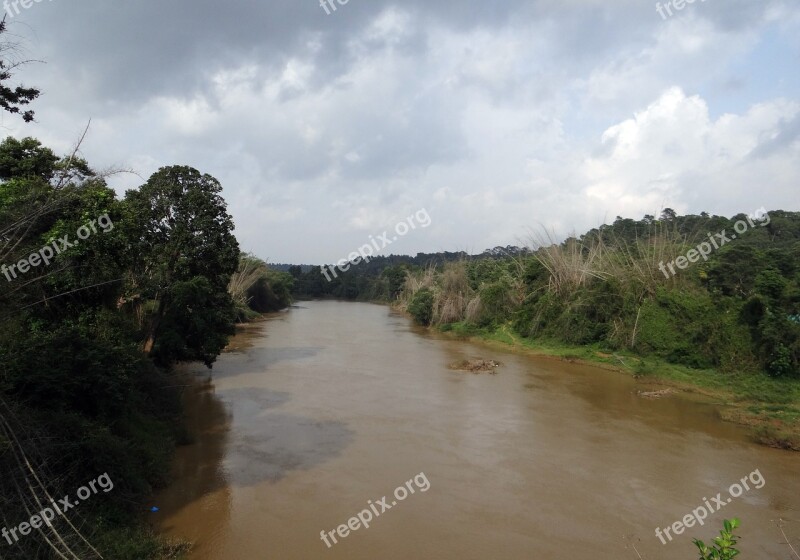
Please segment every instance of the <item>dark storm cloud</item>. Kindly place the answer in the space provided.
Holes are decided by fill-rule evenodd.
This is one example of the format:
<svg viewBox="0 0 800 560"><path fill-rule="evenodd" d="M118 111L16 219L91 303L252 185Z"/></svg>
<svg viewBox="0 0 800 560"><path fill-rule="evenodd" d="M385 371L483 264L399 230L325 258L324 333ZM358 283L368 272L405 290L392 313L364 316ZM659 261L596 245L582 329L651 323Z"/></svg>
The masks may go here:
<svg viewBox="0 0 800 560"><path fill-rule="evenodd" d="M49 45L63 67L74 75L89 74L103 97L135 102L157 93L166 94L205 87L204 79L214 70L250 59L258 60L263 66L277 65L297 51L302 51L309 40L316 37L322 42L320 65L334 75L345 70L347 61L343 45L360 29L393 2L382 0L353 0L328 17L315 0L292 0L261 2L194 0L190 2L139 0L133 2L90 0L73 3L60 1L35 5L15 18L31 25L42 45ZM511 13L532 2L486 2L467 7L464 2L448 1L426 2L420 0L400 3L403 9L419 11L452 25L465 28L503 23Z"/></svg>
<svg viewBox="0 0 800 560"><path fill-rule="evenodd" d="M73 3L62 0L35 5L15 18L29 23L60 66L68 74L87 77L94 82L100 96L134 103L150 96L204 88L210 72L253 58L266 67L279 66L286 58L304 50L309 39L321 41L319 85L347 70L349 56L343 45L386 8L394 5L415 15L421 22L432 21L460 32L478 27L491 29L536 22L552 27L559 52L579 59L599 56L630 38L648 39L652 28L660 23L648 0L616 0L612 2L588 2L578 10L574 2L519 0L468 2L461 0L408 0L396 3L390 0L353 0L327 16L316 0L291 0L260 2L194 0L190 2L143 0L133 2L90 0ZM692 5L700 17L713 15L720 25L736 28L758 19L770 2L757 3L741 0ZM424 52L424 36L420 36L418 45L406 45Z"/></svg>

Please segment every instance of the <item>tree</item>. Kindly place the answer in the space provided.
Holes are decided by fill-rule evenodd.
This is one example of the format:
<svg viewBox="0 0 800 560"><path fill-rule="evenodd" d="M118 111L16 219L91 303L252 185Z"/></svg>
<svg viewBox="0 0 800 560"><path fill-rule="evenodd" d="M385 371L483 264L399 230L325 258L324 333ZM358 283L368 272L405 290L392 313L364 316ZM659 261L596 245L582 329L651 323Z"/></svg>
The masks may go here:
<svg viewBox="0 0 800 560"><path fill-rule="evenodd" d="M0 145L0 179L7 180L14 178L22 178L26 179L36 177L49 182L55 173L56 163L60 160L51 149L43 147L39 141L30 137L19 140L9 136Z"/></svg>
<svg viewBox="0 0 800 560"><path fill-rule="evenodd" d="M23 63L12 62L3 57L3 53L15 49L14 44L0 42L0 106L6 111L13 114L18 114L22 112L22 118L26 122L30 122L34 120L34 111L29 109L23 112L21 108L26 106L40 95L40 90L33 88L21 86L12 87L6 84L13 76L13 71ZM7 25L4 17L0 23L0 36L7 31Z"/></svg>
<svg viewBox="0 0 800 560"><path fill-rule="evenodd" d="M406 278L408 269L407 265L400 264L398 265L387 267L381 274L388 279L388 298L391 300L395 300L402 291Z"/></svg>
<svg viewBox="0 0 800 560"><path fill-rule="evenodd" d="M137 191L127 191L126 198L132 243L133 276L128 297L141 308L147 307L143 336L143 349L163 364L179 361L202 360L209 366L225 345L225 337L215 336L219 332L231 334L235 317L234 306L227 289L231 276L237 269L240 254L238 244L233 234L234 225L221 194L222 187L215 178L185 165L161 168Z"/></svg>
<svg viewBox="0 0 800 560"><path fill-rule="evenodd" d="M674 209L669 208L665 208L662 212L660 218L661 220L668 221L673 221L677 218L677 214Z"/></svg>
<svg viewBox="0 0 800 560"><path fill-rule="evenodd" d="M108 188L102 178L98 178L85 161L72 155L60 158L34 138L19 140L9 137L0 144L0 263L14 264L67 235L74 239L76 230L89 221L108 214L115 202L115 192ZM48 256L45 265L34 264L26 279L0 289L0 305L12 310L82 288L100 275L94 273L112 268L117 259L96 259L101 236L92 236L80 249L59 251ZM104 276L103 281L120 276ZM53 280L58 275L58 287ZM9 273L16 279L16 272Z"/></svg>

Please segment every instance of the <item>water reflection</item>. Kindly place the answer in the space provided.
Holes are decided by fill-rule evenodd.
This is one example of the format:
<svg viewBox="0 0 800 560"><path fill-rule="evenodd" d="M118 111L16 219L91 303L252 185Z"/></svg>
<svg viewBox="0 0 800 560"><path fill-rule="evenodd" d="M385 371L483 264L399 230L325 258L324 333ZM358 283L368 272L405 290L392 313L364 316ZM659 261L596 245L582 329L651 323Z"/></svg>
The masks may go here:
<svg viewBox="0 0 800 560"><path fill-rule="evenodd" d="M301 416L272 411L289 401L290 395L285 392L275 392L260 388L243 388L220 391L219 396L224 401L229 412L236 420L237 428L229 441L229 448L224 461L226 478L229 484L244 486L256 485L265 481L277 482L291 470L312 468L339 454L353 440L353 432L340 422L330 421L321 421Z"/></svg>

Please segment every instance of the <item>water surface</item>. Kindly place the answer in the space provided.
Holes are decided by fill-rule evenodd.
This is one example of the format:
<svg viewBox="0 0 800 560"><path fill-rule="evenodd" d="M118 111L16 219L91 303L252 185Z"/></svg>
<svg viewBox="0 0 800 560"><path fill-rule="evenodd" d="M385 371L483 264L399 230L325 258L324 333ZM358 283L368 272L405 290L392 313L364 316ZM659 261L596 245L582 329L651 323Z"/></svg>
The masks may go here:
<svg viewBox="0 0 800 560"><path fill-rule="evenodd" d="M197 442L178 451L174 484L158 497L158 523L165 534L195 541L192 560L427 560L518 560L524 558L555 560L636 560L636 550L647 560L696 558L691 538L712 539L725 517L742 517L742 560L791 558L774 520L789 519L786 529L796 546L800 537L800 456L751 444L737 427L721 422L713 408L677 396L650 401L636 396L637 382L624 375L550 359L518 355L427 334L381 305L311 301L240 332L210 373L201 366L193 368L196 383L186 391L190 424ZM671 525L757 468L767 484L747 492L710 517L705 527L693 527L663 546L654 534L655 528ZM386 495L423 471L431 485L428 492L417 492L328 549L321 537ZM460 373L446 368L451 362L480 356L502 362L497 375Z"/></svg>

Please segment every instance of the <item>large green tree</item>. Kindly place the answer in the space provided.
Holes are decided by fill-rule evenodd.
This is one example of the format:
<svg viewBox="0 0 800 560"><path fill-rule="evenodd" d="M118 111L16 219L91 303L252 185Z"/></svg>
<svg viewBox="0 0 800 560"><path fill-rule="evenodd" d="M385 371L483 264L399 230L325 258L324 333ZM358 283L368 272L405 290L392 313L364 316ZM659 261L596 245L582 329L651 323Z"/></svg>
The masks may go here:
<svg viewBox="0 0 800 560"><path fill-rule="evenodd" d="M129 191L126 195L133 264L128 300L144 309L146 317L143 327L144 350L163 364L179 361L200 360L210 366L227 342L226 334L232 334L235 315L233 303L227 291L230 278L237 268L240 251L233 233L234 225L221 195L222 187L215 178L185 165L160 168L139 190Z"/></svg>

